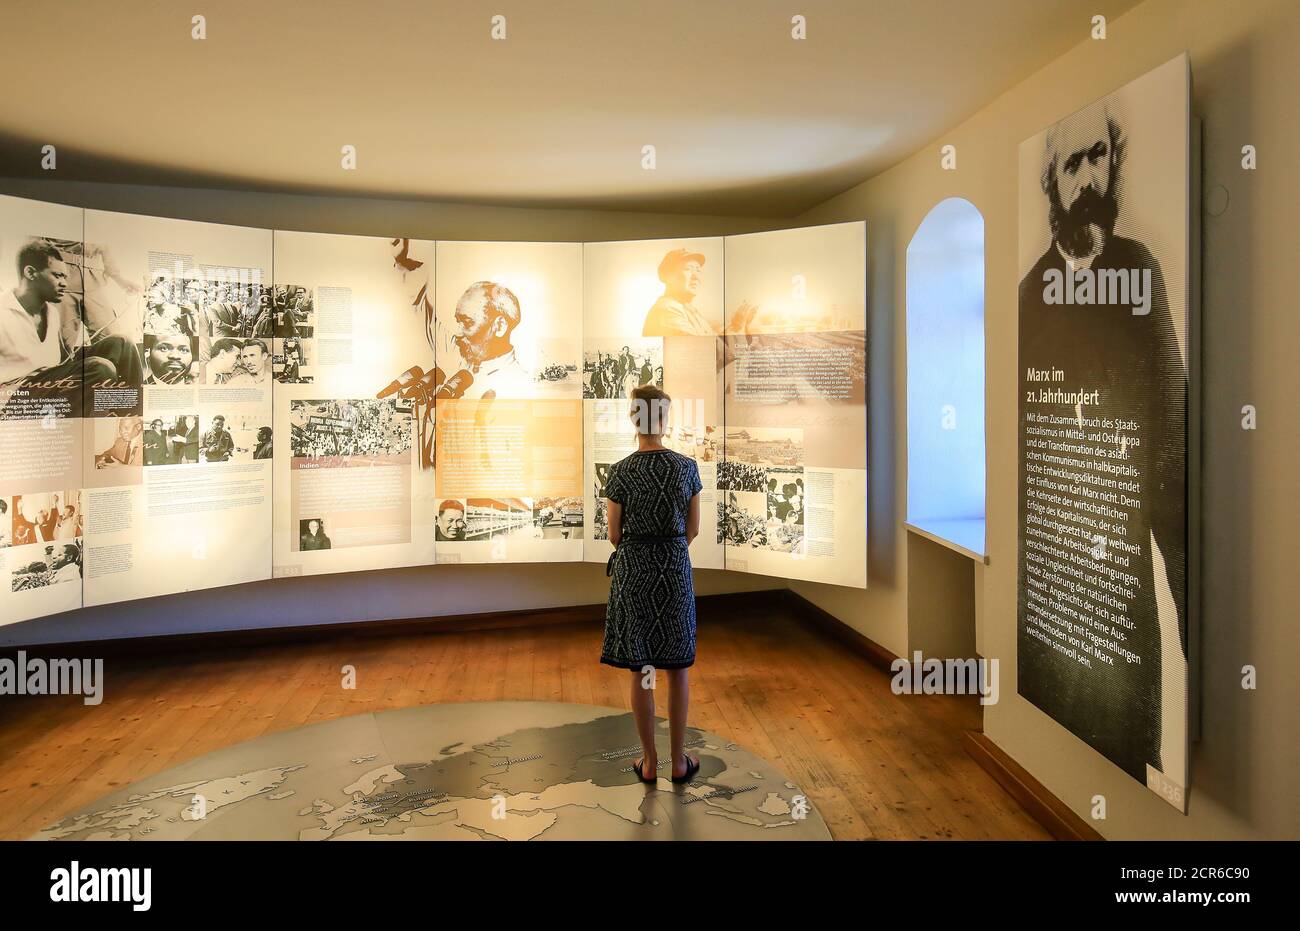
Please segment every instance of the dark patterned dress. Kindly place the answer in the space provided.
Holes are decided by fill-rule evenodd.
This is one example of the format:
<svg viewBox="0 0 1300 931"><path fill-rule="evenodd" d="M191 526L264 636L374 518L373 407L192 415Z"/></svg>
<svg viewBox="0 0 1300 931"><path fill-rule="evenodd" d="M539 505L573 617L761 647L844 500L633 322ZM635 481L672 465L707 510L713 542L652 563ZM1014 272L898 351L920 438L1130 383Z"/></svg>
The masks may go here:
<svg viewBox="0 0 1300 931"><path fill-rule="evenodd" d="M622 539L612 559L611 583L601 663L635 670L647 665L662 669L684 668L694 664L696 648L696 610L690 559L685 533L690 501L703 487L695 461L671 450L660 449L634 453L611 466L604 496L622 506Z"/></svg>

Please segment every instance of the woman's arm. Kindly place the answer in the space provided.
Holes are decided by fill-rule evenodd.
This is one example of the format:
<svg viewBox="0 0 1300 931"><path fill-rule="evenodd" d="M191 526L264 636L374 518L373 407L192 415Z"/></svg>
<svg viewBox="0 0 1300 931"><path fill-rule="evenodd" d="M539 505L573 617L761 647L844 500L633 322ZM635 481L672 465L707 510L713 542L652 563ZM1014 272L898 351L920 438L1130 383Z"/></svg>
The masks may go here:
<svg viewBox="0 0 1300 931"><path fill-rule="evenodd" d="M701 518L699 492L690 498L688 514L686 524L686 536L688 545L698 536Z"/></svg>
<svg viewBox="0 0 1300 931"><path fill-rule="evenodd" d="M617 548L621 538L622 511L621 504L606 498L606 506L609 540Z"/></svg>

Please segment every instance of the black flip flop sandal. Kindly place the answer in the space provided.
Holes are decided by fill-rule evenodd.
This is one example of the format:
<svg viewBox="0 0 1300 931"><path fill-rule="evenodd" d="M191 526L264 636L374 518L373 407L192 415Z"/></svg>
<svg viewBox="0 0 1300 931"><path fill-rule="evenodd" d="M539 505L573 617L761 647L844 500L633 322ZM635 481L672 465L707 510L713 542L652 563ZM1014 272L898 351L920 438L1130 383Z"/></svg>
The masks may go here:
<svg viewBox="0 0 1300 931"><path fill-rule="evenodd" d="M686 755L687 770L682 776L672 776L670 780L674 783L686 783L690 782L700 769L700 763Z"/></svg>
<svg viewBox="0 0 1300 931"><path fill-rule="evenodd" d="M641 768L645 758L641 758L633 763L632 770L643 783L652 784L657 783L657 777L646 778Z"/></svg>

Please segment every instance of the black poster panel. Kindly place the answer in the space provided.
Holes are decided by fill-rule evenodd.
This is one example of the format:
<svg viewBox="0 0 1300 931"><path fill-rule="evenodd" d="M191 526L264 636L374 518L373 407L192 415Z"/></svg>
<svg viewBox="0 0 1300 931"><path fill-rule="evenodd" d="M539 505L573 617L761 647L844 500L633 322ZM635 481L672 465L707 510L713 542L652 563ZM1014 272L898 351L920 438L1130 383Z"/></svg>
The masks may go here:
<svg viewBox="0 0 1300 931"><path fill-rule="evenodd" d="M1019 436L1018 692L1119 767L1185 812L1187 783L1187 504L1189 156L1189 76L1187 56L1180 56L1024 142L1020 147Z"/></svg>

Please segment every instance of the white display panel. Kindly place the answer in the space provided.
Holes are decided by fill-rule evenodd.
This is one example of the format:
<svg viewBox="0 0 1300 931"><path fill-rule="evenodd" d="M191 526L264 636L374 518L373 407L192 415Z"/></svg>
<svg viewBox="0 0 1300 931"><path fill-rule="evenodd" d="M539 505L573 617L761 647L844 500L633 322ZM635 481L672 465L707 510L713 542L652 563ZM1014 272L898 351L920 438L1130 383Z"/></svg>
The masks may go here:
<svg viewBox="0 0 1300 931"><path fill-rule="evenodd" d="M628 416L630 390L644 383L658 384L673 400L665 445L696 460L702 483L700 532L689 548L694 568L723 568L723 547L718 533L716 488L723 414L718 359L723 343L723 240L719 238L588 243L584 247L583 383L585 456L584 507L587 518L584 559L604 563L611 552L604 513L603 484L610 465L636 450L637 440Z"/></svg>
<svg viewBox="0 0 1300 931"><path fill-rule="evenodd" d="M84 212L87 245L86 325L95 339L116 337L137 347L142 366L115 389L88 393L86 431L86 524L85 601L86 606L266 579L271 571L271 479L269 459L258 455L258 435L272 426L271 340L264 334L263 289L271 274L271 231L97 211ZM114 425L139 417L140 459L99 469L100 457L113 446Z"/></svg>
<svg viewBox="0 0 1300 931"><path fill-rule="evenodd" d="M84 557L82 371L79 354L86 338L80 323L84 304L83 211L79 208L0 196L0 451L0 626L82 606Z"/></svg>
<svg viewBox="0 0 1300 931"><path fill-rule="evenodd" d="M437 253L435 342L437 362L446 376L436 399L437 495L435 510L435 551L438 562L512 562L582 560L582 526L573 510L582 504L582 246L576 243L507 243L439 242Z"/></svg>
<svg viewBox="0 0 1300 931"><path fill-rule="evenodd" d="M726 569L856 587L866 587L866 322L865 224L858 222L725 238L725 298L727 329L721 364L725 410L724 453L719 467L718 520L724 541Z"/></svg>
<svg viewBox="0 0 1300 931"><path fill-rule="evenodd" d="M271 231L96 211L2 197L0 204L0 293L6 303L0 346L5 401L0 422L0 624L76 608L282 576L459 562L604 561L610 550L601 513L600 474L637 447L627 414L627 392L641 383L659 383L675 400L666 445L696 459L703 484L701 533L692 545L693 565L865 586L865 229L859 223L737 237L582 244L443 242Z"/></svg>
<svg viewBox="0 0 1300 931"><path fill-rule="evenodd" d="M427 241L275 231L275 282L270 292L274 348L275 428L274 573L277 577L433 564L433 395L438 386L432 337L434 242Z"/></svg>

